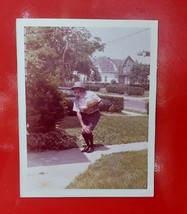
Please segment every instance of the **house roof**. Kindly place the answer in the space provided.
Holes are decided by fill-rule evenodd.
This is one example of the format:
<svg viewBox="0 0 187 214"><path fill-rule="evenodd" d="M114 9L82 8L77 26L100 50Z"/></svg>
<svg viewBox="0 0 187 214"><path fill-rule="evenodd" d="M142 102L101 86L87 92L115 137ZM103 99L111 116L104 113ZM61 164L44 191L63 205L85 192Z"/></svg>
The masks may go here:
<svg viewBox="0 0 187 214"><path fill-rule="evenodd" d="M124 67L129 60L131 60L133 62L138 61L136 62L148 65L150 64L150 56L142 56L136 55L134 56L128 56L125 60L117 59L112 59L109 57L104 56L102 57L98 57L96 61L96 63L98 67L99 72L104 73L118 73L121 66Z"/></svg>
<svg viewBox="0 0 187 214"><path fill-rule="evenodd" d="M128 60L135 61L129 56L124 60L123 65L125 65L126 64Z"/></svg>
<svg viewBox="0 0 187 214"><path fill-rule="evenodd" d="M112 59L108 57L99 57L97 60L97 64L99 68L99 72L100 71L104 73L116 73L118 72L118 68L120 65L121 63L122 65L123 60L116 59Z"/></svg>

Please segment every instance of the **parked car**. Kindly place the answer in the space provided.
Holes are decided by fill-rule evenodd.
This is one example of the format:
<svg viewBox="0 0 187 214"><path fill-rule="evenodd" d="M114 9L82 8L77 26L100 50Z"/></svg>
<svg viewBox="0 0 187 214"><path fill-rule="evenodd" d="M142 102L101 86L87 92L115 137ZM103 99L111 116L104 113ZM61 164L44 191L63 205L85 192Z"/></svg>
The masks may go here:
<svg viewBox="0 0 187 214"><path fill-rule="evenodd" d="M73 103L75 98L75 94L74 93L71 89L70 87L59 87L59 91L63 93L64 94L67 101L66 111L67 115L72 116L76 115L76 112L73 111ZM101 108L101 111L108 111L108 110L111 106L112 105L111 101L107 100L108 99L101 98L103 105Z"/></svg>
<svg viewBox="0 0 187 214"><path fill-rule="evenodd" d="M66 111L67 115L72 116L76 115L76 112L73 111L73 103L75 98L75 94L74 93L71 89L70 87L59 87L59 91L63 93L65 96L66 102L67 100Z"/></svg>

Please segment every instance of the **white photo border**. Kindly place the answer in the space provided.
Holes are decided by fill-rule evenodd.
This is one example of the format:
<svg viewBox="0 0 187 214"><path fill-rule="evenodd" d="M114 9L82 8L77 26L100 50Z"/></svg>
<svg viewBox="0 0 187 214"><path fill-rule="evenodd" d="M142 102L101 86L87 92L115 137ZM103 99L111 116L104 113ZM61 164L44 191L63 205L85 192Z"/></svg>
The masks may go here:
<svg viewBox="0 0 187 214"><path fill-rule="evenodd" d="M20 168L20 196L23 197L89 197L154 197L154 171L155 149L155 135L156 99L156 93L157 71L157 61L158 31L158 20L128 20L84 19L20 19L22 18L16 20L17 51L17 67L18 89L18 101L19 123L19 136ZM25 89L25 80L24 35L24 28L29 26L44 27L94 27L101 28L105 27L114 28L150 28L151 32L151 43L150 50L151 54L150 61L150 86L149 105L148 146L148 166L147 189L84 189L69 189L57 190L49 189L41 191L28 192L27 169L27 148L26 141L27 143L26 126L26 112Z"/></svg>

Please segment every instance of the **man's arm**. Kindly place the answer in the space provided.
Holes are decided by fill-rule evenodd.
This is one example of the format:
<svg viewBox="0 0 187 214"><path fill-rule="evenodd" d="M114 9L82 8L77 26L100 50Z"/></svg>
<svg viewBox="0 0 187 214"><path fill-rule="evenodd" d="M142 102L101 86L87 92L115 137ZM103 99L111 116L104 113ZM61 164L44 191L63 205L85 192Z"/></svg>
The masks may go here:
<svg viewBox="0 0 187 214"><path fill-rule="evenodd" d="M82 132L83 131L87 133L90 133L90 131L86 125L84 125L80 111L78 111L77 114L78 119L80 124L82 128Z"/></svg>

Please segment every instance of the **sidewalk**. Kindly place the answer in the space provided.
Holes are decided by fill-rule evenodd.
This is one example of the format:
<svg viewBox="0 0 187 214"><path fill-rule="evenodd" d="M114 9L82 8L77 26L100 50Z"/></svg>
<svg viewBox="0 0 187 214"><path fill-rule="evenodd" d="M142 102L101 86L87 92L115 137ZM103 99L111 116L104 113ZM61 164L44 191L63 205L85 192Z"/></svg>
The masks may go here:
<svg viewBox="0 0 187 214"><path fill-rule="evenodd" d="M124 110L121 112L125 114L128 116L145 116L145 113L138 113Z"/></svg>
<svg viewBox="0 0 187 214"><path fill-rule="evenodd" d="M36 190L38 192L49 189L64 189L67 185L73 181L75 177L86 170L90 164L94 163L96 160L100 159L102 155L103 155L125 151L134 151L143 150L148 148L148 142L139 142L135 143L116 145L112 145L102 146L98 148L97 147L93 153L82 153L79 148L69 149L71 150L55 151L49 151L38 153L28 153L28 169L27 167L28 177L27 175L28 180L27 184L28 188L28 192L32 192Z"/></svg>

